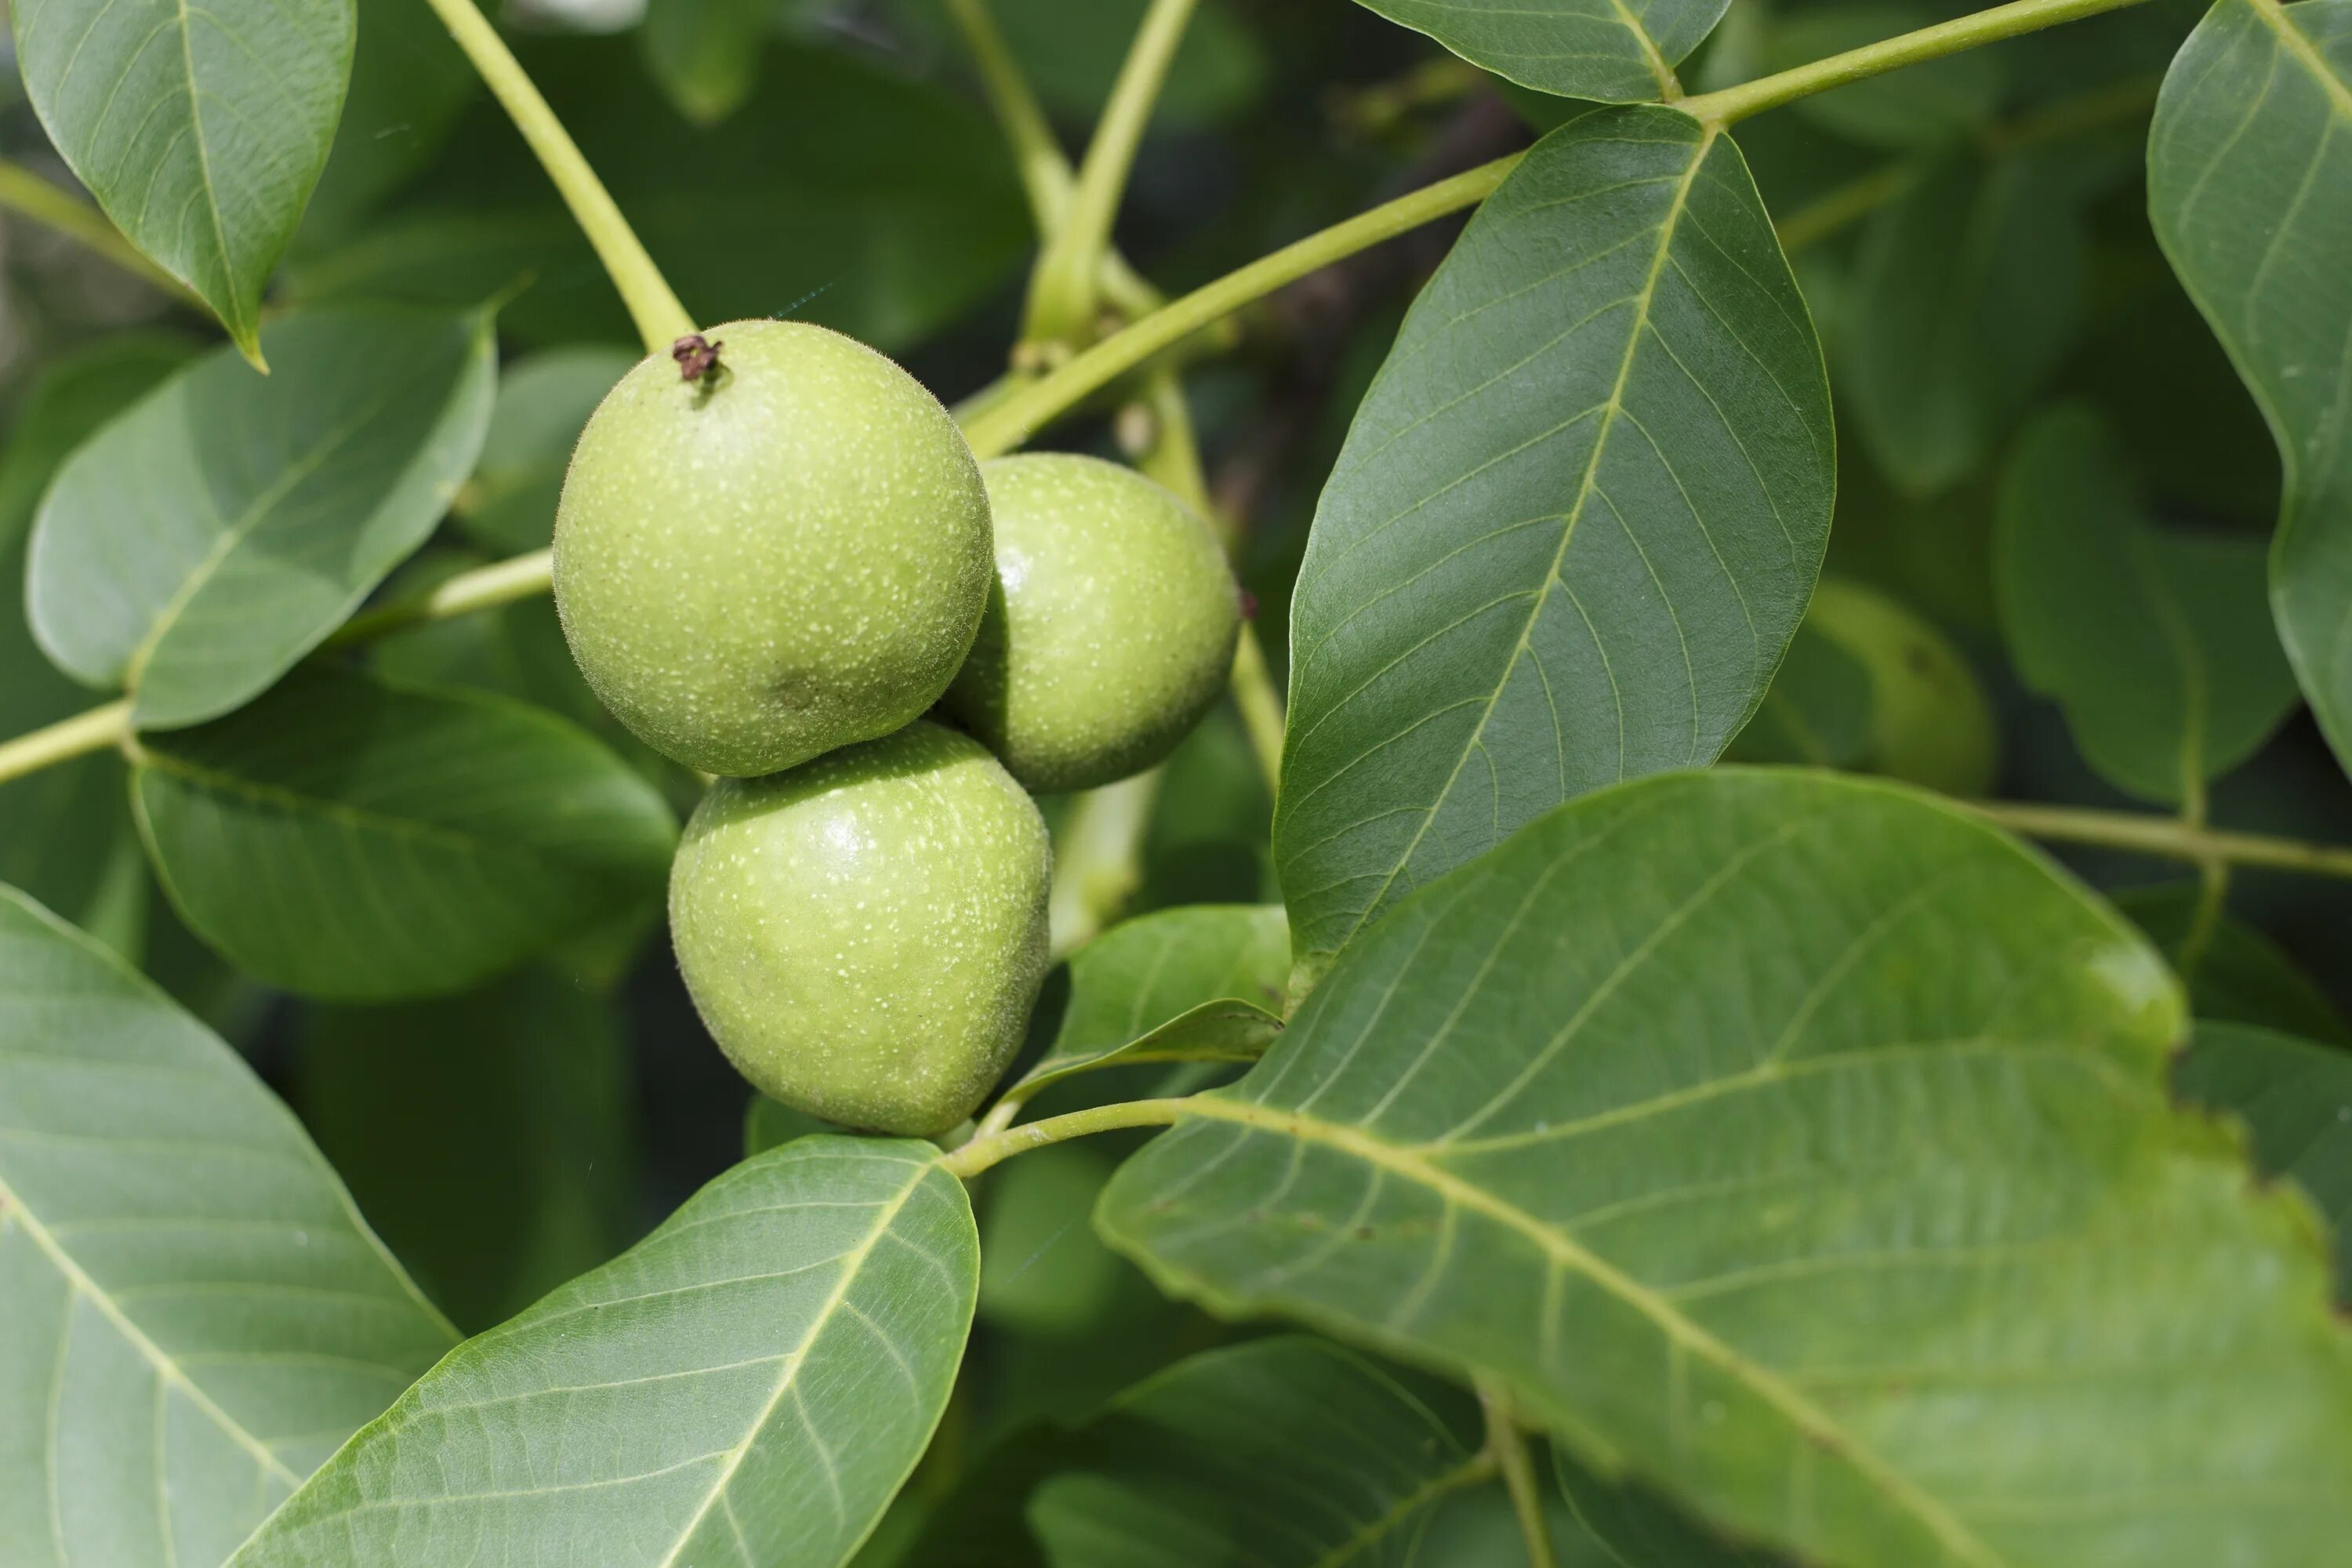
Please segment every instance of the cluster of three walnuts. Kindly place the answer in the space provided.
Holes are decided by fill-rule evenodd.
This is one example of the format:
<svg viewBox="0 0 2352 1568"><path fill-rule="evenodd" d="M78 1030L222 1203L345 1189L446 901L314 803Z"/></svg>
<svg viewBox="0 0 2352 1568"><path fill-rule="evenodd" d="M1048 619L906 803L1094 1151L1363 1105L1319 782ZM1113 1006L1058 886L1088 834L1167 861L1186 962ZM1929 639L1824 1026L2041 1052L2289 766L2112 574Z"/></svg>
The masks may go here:
<svg viewBox="0 0 2352 1568"><path fill-rule="evenodd" d="M573 656L595 693L630 730L671 759L719 776L686 828L669 886L673 944L697 1010L737 1068L769 1095L838 1123L921 1136L947 1131L969 1116L1016 1050L1045 969L1050 844L1031 795L1097 787L1157 764L1223 691L1240 629L1239 595L1208 524L1158 484L1117 465L1065 454L976 460L944 407L892 361L849 339L806 324L749 321L717 329L691 357L647 359L620 382L588 423L569 469L555 528L555 595Z"/></svg>

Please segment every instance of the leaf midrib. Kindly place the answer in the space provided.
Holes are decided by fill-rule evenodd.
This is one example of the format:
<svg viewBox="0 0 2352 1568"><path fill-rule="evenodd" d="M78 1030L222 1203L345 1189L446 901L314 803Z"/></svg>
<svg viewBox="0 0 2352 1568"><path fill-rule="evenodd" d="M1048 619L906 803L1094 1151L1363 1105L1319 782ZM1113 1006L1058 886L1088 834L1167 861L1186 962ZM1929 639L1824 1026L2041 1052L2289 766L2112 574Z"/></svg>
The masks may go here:
<svg viewBox="0 0 2352 1568"><path fill-rule="evenodd" d="M1576 494L1565 516L1559 543L1533 599L1520 632L1479 717L1446 779L1424 812L1413 836L1345 933L1329 951L1344 948L1383 907L1397 879L1410 865L1484 736L1501 697L1528 647L1555 584L1561 584L1560 574L1583 512L1594 492L1600 466L1619 416L1681 221L1718 131L1712 125L1703 125L1666 214L1658 227L1657 248L1635 306L1624 350Z"/></svg>
<svg viewBox="0 0 2352 1568"><path fill-rule="evenodd" d="M703 1501L685 1522L657 1568L672 1568L715 1508L727 1499L729 1489L746 1455L774 1416L787 1394L793 1391L810 1350L845 1302L869 1256L937 1166L931 1163L910 1163L911 1175L899 1194L880 1211L871 1229L853 1251L844 1256L841 1276L792 1352L769 1398L727 1458ZM730 1523L735 1525L730 1502Z"/></svg>
<svg viewBox="0 0 2352 1568"><path fill-rule="evenodd" d="M287 1467L265 1443L221 1408L178 1364L139 1328L73 1258L5 1179L0 1176L0 1212L14 1215L27 1236L65 1279L73 1294L87 1299L164 1381L178 1389L272 1476L281 1480L290 1491L304 1479Z"/></svg>
<svg viewBox="0 0 2352 1568"><path fill-rule="evenodd" d="M2352 85L2338 76L2333 63L2322 55L2310 37L2288 14L2283 0L2245 0L2249 5L2279 39L2283 47L2315 79L2330 102L2337 117L2352 127Z"/></svg>
<svg viewBox="0 0 2352 1568"><path fill-rule="evenodd" d="M1839 1456L1929 1531L1958 1562L1979 1568L2007 1568L2006 1563L1949 1510L1865 1446L1786 1380L1746 1358L1676 1309L1671 1302L1554 1226L1426 1158L1371 1136L1360 1129L1242 1100L1202 1095L1184 1101L1181 1115L1227 1122L1329 1148L1426 1188L1455 1208L1475 1211L1526 1237L1557 1267L1576 1272L1640 1314L1674 1343L1733 1377L1827 1453Z"/></svg>
<svg viewBox="0 0 2352 1568"><path fill-rule="evenodd" d="M123 687L136 694L149 663L190 606L232 555L251 538L279 503L339 454L389 407L434 368L429 360L406 378L391 384L342 423L328 430L311 448L292 461L235 517L222 520L222 532L163 605L124 662ZM183 387L194 384L192 376L180 384Z"/></svg>

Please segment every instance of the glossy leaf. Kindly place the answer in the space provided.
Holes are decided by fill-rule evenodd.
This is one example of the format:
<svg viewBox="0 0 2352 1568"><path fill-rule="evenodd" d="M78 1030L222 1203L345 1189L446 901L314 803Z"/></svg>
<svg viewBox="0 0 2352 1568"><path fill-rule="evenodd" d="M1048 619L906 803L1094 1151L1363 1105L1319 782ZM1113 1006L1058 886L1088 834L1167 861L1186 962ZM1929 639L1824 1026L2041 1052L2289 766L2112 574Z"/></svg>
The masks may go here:
<svg viewBox="0 0 2352 1568"><path fill-rule="evenodd" d="M572 450L594 407L640 357L627 349L583 345L534 354L504 371L478 463L458 505L466 533L490 548L508 553L547 548L551 539L555 510Z"/></svg>
<svg viewBox="0 0 2352 1568"><path fill-rule="evenodd" d="M607 1261L636 1235L629 1059L614 1006L549 966L532 966L462 996L398 1006L320 1008L312 1015L297 1062L295 1103L371 1223L418 1282L460 1326L475 1331L508 1318L555 1287Z"/></svg>
<svg viewBox="0 0 2352 1568"><path fill-rule="evenodd" d="M1898 489L1916 498L1942 492L1982 465L2063 360L2082 326L2089 289L2089 237L2075 190L2052 162L2024 153L1993 158L1969 156L1946 161L1872 216L1864 232L1838 337L1841 398L1872 457Z"/></svg>
<svg viewBox="0 0 2352 1568"><path fill-rule="evenodd" d="M604 1568L829 1568L853 1554L921 1452L946 1402L971 1316L978 1247L964 1191L921 1142L820 1135L742 1163L711 1184L637 1247L455 1352L352 1442L236 1556L233 1568L374 1568L461 1561L478 1568L591 1561Z"/></svg>
<svg viewBox="0 0 2352 1568"><path fill-rule="evenodd" d="M1755 709L1801 619L1822 556L1832 500L1832 436L1822 363L1807 315L1737 146L1671 110L1648 108L1594 111L1548 135L1482 207L1414 307L1354 425L1318 512L1293 605L1290 725L1275 843L1298 956L1310 976L1352 935L1412 889L1473 858L1559 802L1625 777L1711 761Z"/></svg>
<svg viewBox="0 0 2352 1568"><path fill-rule="evenodd" d="M129 689L142 727L172 728L219 716L260 693L324 637L432 531L475 460L490 411L496 356L488 317L365 307L295 314L274 321L263 336L274 367L265 378L223 350L166 383L81 447L60 470L34 526L28 589L35 634L58 666L92 687Z"/></svg>
<svg viewBox="0 0 2352 1568"><path fill-rule="evenodd" d="M2352 1048L2352 1029L2329 996L2263 932L2224 910L2209 923L2201 918L2202 889L2194 880L2123 889L2111 896L2117 909L2131 918L2161 948L2188 989L2193 1014L2201 1021L2248 1025L2294 1035Z"/></svg>
<svg viewBox="0 0 2352 1568"><path fill-rule="evenodd" d="M1360 0L1371 10L1431 37L1456 54L1508 79L1553 95L1600 101L1643 101L1671 95L1676 87L1673 68L1704 39L1728 7L1729 0L1528 0L1517 6L1498 6L1483 0Z"/></svg>
<svg viewBox="0 0 2352 1568"><path fill-rule="evenodd" d="M18 406L0 466L0 735L19 735L89 708L90 694L55 668L35 643L22 600L27 529L39 497L68 454L98 427L187 360L196 345L174 335L126 333L60 360L31 384ZM101 754L76 760L0 785L0 881L17 887L71 921L112 942L120 931L98 931L130 896L143 907L144 889L117 758Z"/></svg>
<svg viewBox="0 0 2352 1568"><path fill-rule="evenodd" d="M2294 1205L2253 1188L2227 1141L2165 1100L2165 1057L2185 1022L2173 982L2143 938L2038 858L1934 796L1830 775L1721 771L1642 782L1570 805L1407 903L1341 958L1273 1051L1234 1087L1199 1099L1114 1179L1097 1223L1167 1286L1225 1313L1277 1311L1432 1364L1496 1379L1578 1457L1654 1482L1718 1528L1832 1565L1947 1563L2019 1568L2332 1562L2352 1521L2352 1336L2330 1315L2319 1239Z"/></svg>
<svg viewBox="0 0 2352 1568"><path fill-rule="evenodd" d="M0 1555L15 1568L186 1568L217 1563L352 1430L381 1411L456 1340L362 1224L340 1183L292 1118L227 1046L109 952L14 889L0 889Z"/></svg>
<svg viewBox="0 0 2352 1568"><path fill-rule="evenodd" d="M2143 798L2176 804L2250 756L2295 704L2295 689L2263 602L2262 545L2230 533L2168 529L2153 521L2109 427L2087 406L2069 405L2043 416L2021 437L2004 474L1995 547L2003 628L2020 675L2032 688L2059 700L2085 758L2107 779Z"/></svg>
<svg viewBox="0 0 2352 1568"><path fill-rule="evenodd" d="M176 0L17 0L13 7L17 60L27 95L64 160L134 245L194 289L220 318L239 348L258 361L260 298L327 160L346 89L356 24L353 0L214 0L199 8Z"/></svg>
<svg viewBox="0 0 2352 1568"><path fill-rule="evenodd" d="M1282 1336L1196 1355L1128 1392L1074 1436L1071 1465L1046 1478L1029 1499L1027 1517L1054 1568L1138 1568L1244 1562L1265 1568L1411 1563L1435 1505L1450 1494L1490 1479L1493 1462L1480 1452L1477 1411L1467 1396L1423 1379L1405 1380L1328 1341Z"/></svg>
<svg viewBox="0 0 2352 1568"><path fill-rule="evenodd" d="M406 690L323 668L304 668L253 706L207 727L146 737L134 760L133 806L158 874L184 920L212 946L255 975L287 989L334 999L377 1000L454 991L486 978L640 901L658 898L677 837L676 820L656 790L599 743L564 721L521 704L473 692Z"/></svg>
<svg viewBox="0 0 2352 1568"><path fill-rule="evenodd" d="M1282 909L1261 906L1187 906L1125 921L1081 950L1071 961L1071 994L1053 1044L1020 1080L1016 1089L1025 1097L1059 1079L1099 1067L1157 1062L1254 1060L1281 1031L1280 1009L1290 963L1287 925Z"/></svg>
<svg viewBox="0 0 2352 1568"><path fill-rule="evenodd" d="M2285 470L2284 504L2271 561L2271 598L2280 634L2303 689L2340 761L2352 769L2352 425L2343 417L2346 381L2352 376L2352 273L2340 261L2352 248L2352 0L2221 0L2187 42L2167 78L2148 142L2149 205L2158 240L2269 419Z"/></svg>
<svg viewBox="0 0 2352 1568"><path fill-rule="evenodd" d="M2311 1197L2334 1231L2337 1297L2352 1302L2352 1053L2258 1026L2200 1021L2190 1047L2176 1068L2175 1085L2184 1099L2231 1113L2242 1121L2251 1136L2253 1157L2265 1174L2291 1179Z"/></svg>
<svg viewBox="0 0 2352 1568"><path fill-rule="evenodd" d="M957 319L1000 286L1033 241L1026 208L1002 141L980 104L837 50L771 47L745 105L716 127L691 125L659 94L628 37L518 39L520 57L677 291L705 321L789 315L838 329L887 351L906 345ZM540 167L493 103L482 100L457 127L447 155L418 178L415 195L349 240L291 268L289 291L302 300L391 298L464 307L529 283L500 312L500 332L524 344L638 341L611 281Z"/></svg>

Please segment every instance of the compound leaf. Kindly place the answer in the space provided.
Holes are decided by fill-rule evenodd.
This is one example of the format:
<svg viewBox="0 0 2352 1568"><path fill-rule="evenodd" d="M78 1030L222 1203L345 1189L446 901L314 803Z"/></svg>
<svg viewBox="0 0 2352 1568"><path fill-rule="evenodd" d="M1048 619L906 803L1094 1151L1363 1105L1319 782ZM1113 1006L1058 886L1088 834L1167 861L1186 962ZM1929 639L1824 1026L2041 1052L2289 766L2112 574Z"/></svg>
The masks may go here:
<svg viewBox="0 0 2352 1568"><path fill-rule="evenodd" d="M1305 977L1399 898L1481 853L1560 801L1630 776L1712 761L1755 709L1801 617L1823 552L1832 500L1833 437L1819 344L1742 157L1731 141L1668 109L1632 108L1590 112L1548 135L1480 209L1412 311L1355 422L1317 513L1293 605L1290 727L1275 830L1276 858Z"/></svg>
<svg viewBox="0 0 2352 1568"><path fill-rule="evenodd" d="M2248 758L2295 704L2295 688L2264 605L2261 544L2226 532L2167 529L2151 521L2113 431L2087 406L2069 405L2044 416L2023 434L2003 476L1996 537L1996 571L2003 630L2020 674L2030 686L2059 700L2085 758L2110 782L2145 798L2174 805Z"/></svg>
<svg viewBox="0 0 2352 1568"><path fill-rule="evenodd" d="M594 739L544 711L481 692L403 689L330 668L303 668L260 701L209 726L145 737L133 757L133 807L161 882L189 927L224 955L265 981L303 994L341 1000L383 1000L462 989L659 893L676 842L677 821L656 789Z"/></svg>
<svg viewBox="0 0 2352 1568"><path fill-rule="evenodd" d="M2352 769L2352 422L2344 417L2352 371L2352 270L2341 263L2352 250L2352 0L2220 0L2183 47L2164 82L2148 142L2149 211L2163 249L2268 417L2284 467L2284 502L2270 563L2272 608L2295 674L2338 759Z"/></svg>
<svg viewBox="0 0 2352 1568"><path fill-rule="evenodd" d="M2331 1316L2320 1240L2300 1205L2252 1186L2229 1139L2165 1099L2166 1054L2184 1024L2176 985L2146 940L2036 857L1957 809L1900 787L1822 775L1726 770L1639 782L1558 808L1496 852L1420 892L1345 953L1267 1056L1234 1087L1197 1098L1112 1181L1097 1224L1169 1288L1229 1314L1278 1311L1423 1363L1496 1380L1580 1459L1652 1481L1719 1529L1831 1565L1949 1563L1978 1567L2333 1563L2352 1523L2352 1336Z"/></svg>
<svg viewBox="0 0 2352 1568"><path fill-rule="evenodd" d="M211 306L245 354L260 363L259 300L327 161L349 76L356 24L354 0L211 0L200 7L177 0L18 0L14 8L17 59L27 96L65 161L131 241Z"/></svg>
<svg viewBox="0 0 2352 1568"><path fill-rule="evenodd" d="M607 1568L828 1568L851 1557L919 1456L946 1402L973 1313L978 1242L964 1190L920 1142L815 1135L744 1163L712 1183L633 1250L457 1350L346 1446L235 1558L233 1568L305 1568L328 1560L348 1568L463 1562L479 1568L590 1561Z"/></svg>
<svg viewBox="0 0 2352 1568"><path fill-rule="evenodd" d="M494 397L495 350L488 315L366 307L296 313L272 322L263 336L276 367L263 377L224 349L162 385L82 446L60 470L34 523L28 591L34 633L60 668L93 687L129 689L141 727L169 728L214 718L257 696L334 629L384 576L431 533L478 455Z"/></svg>
<svg viewBox="0 0 2352 1568"><path fill-rule="evenodd" d="M457 1338L368 1232L339 1181L295 1121L230 1047L97 943L12 889L0 888L0 1542L16 1568L192 1568L217 1563L352 1431L382 1411Z"/></svg>
<svg viewBox="0 0 2352 1568"><path fill-rule="evenodd" d="M1482 0L1360 0L1370 10L1430 37L1459 56L1521 85L1559 96L1599 101L1644 101L1670 95L1678 89L1673 68L1704 39L1728 8L1729 0L1527 0L1516 6L1497 6Z"/></svg>

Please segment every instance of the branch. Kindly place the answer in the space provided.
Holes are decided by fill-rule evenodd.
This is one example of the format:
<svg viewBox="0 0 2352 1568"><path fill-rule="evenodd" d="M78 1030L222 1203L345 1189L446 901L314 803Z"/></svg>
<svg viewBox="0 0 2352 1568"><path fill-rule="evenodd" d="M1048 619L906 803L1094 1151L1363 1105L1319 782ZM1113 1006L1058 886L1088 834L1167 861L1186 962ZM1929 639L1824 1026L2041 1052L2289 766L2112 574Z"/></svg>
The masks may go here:
<svg viewBox="0 0 2352 1568"><path fill-rule="evenodd" d="M1486 1447L1500 1469L1518 1522L1531 1568L1557 1568L1557 1560L1539 1487L1519 1424L1500 1384L1482 1376L1476 1380L1476 1388L1486 1422Z"/></svg>
<svg viewBox="0 0 2352 1568"><path fill-rule="evenodd" d="M2139 4L2143 0L2016 0L2012 3L1943 23L1715 92L1684 98L1675 107L1713 126L1727 127L1763 111L1834 88L1998 41Z"/></svg>
<svg viewBox="0 0 2352 1568"><path fill-rule="evenodd" d="M1141 137L1197 0L1153 0L1108 98L1070 195L1034 272L1023 336L1029 342L1082 342L1093 335L1099 271L1109 249L1110 233Z"/></svg>
<svg viewBox="0 0 2352 1568"><path fill-rule="evenodd" d="M2012 831L2045 840L2088 845L2202 865L2215 862L2263 868L2352 879L2352 847L2296 841L2266 836L2195 826L2171 817L2070 807L2005 803L1963 802L1965 808Z"/></svg>
<svg viewBox="0 0 2352 1568"><path fill-rule="evenodd" d="M940 1167L966 1181L1006 1159L1032 1149L1100 1131L1173 1124L1186 1102L1181 1099L1160 1099L1121 1102L1079 1110L979 1135L939 1161Z"/></svg>
<svg viewBox="0 0 2352 1568"><path fill-rule="evenodd" d="M660 352L697 328L595 174L499 34L471 0L427 0L530 147L563 198L624 300L649 352Z"/></svg>

